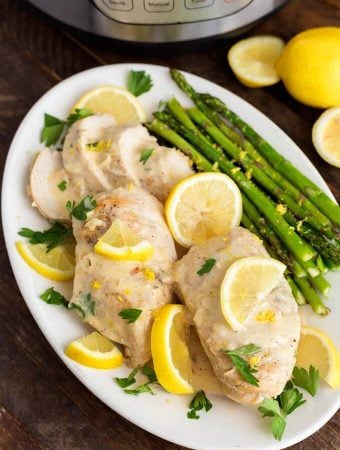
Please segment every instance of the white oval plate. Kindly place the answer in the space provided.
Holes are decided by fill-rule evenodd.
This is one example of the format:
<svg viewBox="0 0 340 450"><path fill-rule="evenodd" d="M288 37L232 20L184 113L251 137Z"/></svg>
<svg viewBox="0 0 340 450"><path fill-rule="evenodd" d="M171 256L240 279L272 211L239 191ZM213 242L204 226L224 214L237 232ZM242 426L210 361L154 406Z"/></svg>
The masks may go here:
<svg viewBox="0 0 340 450"><path fill-rule="evenodd" d="M126 85L127 74L130 69L144 70L152 76L155 84L151 91L141 96L140 100L149 115L158 107L159 101L175 96L185 104L189 104L188 100L171 79L167 67L139 64L119 64L95 68L75 75L57 85L44 95L30 110L21 124L14 138L8 154L3 182L2 197L2 217L7 248L17 283L32 314L48 341L65 364L87 388L112 409L133 423L148 431L169 441L194 449L278 449L292 445L306 438L326 423L340 406L340 393L331 389L322 382L316 399L305 393L308 402L289 416L286 431L280 444L271 435L267 419L262 419L256 408L244 407L221 397L212 397L213 407L209 413L202 413L199 421L186 419L190 398L186 396L175 396L156 388L157 396L145 394L138 397L128 395L113 382L114 376L126 376L129 370L125 367L111 371L101 371L84 367L73 362L64 355L63 350L68 343L88 330L75 315L61 307L47 305L39 299L39 295L52 284L66 295L70 295L71 286L64 283L54 283L42 277L29 268L16 251L15 244L19 237L17 233L22 226L37 229L46 228L46 223L32 207L26 193L29 169L33 156L43 146L38 142L43 122L43 114L47 112L61 118L65 118L76 100L86 91L96 86L111 83L122 86ZM330 195L330 191L313 165L285 133L260 112L240 98L211 82L190 74L186 74L189 82L199 91L205 91L219 97L238 113L282 154L288 158L300 169ZM334 287L328 304L333 311L325 318L321 318L310 312L309 306L303 307L304 322L319 327L327 332L336 343L340 343L340 305L335 293L340 291L340 274L333 273L328 277Z"/></svg>

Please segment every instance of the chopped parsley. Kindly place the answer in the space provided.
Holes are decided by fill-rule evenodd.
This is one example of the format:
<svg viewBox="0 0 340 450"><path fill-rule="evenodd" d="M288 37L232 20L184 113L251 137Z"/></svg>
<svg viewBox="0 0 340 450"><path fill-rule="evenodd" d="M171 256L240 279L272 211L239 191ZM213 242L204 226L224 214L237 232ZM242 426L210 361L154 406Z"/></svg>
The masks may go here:
<svg viewBox="0 0 340 450"><path fill-rule="evenodd" d="M87 212L92 211L96 206L96 201L93 197L93 196L88 195L82 199L76 206L75 201L69 201L66 203L66 207L70 213L70 217L72 216L79 220L86 220L87 216Z"/></svg>
<svg viewBox="0 0 340 450"><path fill-rule="evenodd" d="M134 395L138 395L142 393L150 393L151 395L155 395L155 394L151 388L149 383L146 383L139 386L135 389L124 389L124 390L127 394Z"/></svg>
<svg viewBox="0 0 340 450"><path fill-rule="evenodd" d="M46 251L47 253L62 243L67 236L71 235L71 227L67 227L59 222L55 222L49 229L42 231L34 231L28 228L23 228L17 233L21 236L28 238L31 244L38 244L43 243L47 244Z"/></svg>
<svg viewBox="0 0 340 450"><path fill-rule="evenodd" d="M155 395L149 384L158 383L156 375L153 368L146 363L142 368L142 369L138 366L130 372L127 378L120 378L116 377L115 380L118 385L123 388L126 393L130 395L138 395L144 393L148 393L152 395ZM129 389L127 388L136 383L136 379L135 377L140 369L142 374L148 377L149 381L140 385L133 389Z"/></svg>
<svg viewBox="0 0 340 450"><path fill-rule="evenodd" d="M198 275L201 276L210 272L216 263L216 259L212 258L206 260L205 261L201 267L197 272Z"/></svg>
<svg viewBox="0 0 340 450"><path fill-rule="evenodd" d="M128 324L133 323L138 319L142 312L143 311L139 309L135 309L131 308L133 309L124 309L119 312L118 315L128 322Z"/></svg>
<svg viewBox="0 0 340 450"><path fill-rule="evenodd" d="M129 377L123 378L116 377L115 379L117 383L120 387L124 389L130 386L135 383L136 383L135 375L137 374L139 370L139 366L136 367L136 368L132 370L128 376Z"/></svg>
<svg viewBox="0 0 340 450"><path fill-rule="evenodd" d="M144 71L138 71L130 70L128 76L127 84L127 88L133 95L138 96L151 90L153 83L151 76Z"/></svg>
<svg viewBox="0 0 340 450"><path fill-rule="evenodd" d="M212 404L206 396L203 390L200 391L196 393L196 394L191 401L189 405L189 409L190 409L187 414L187 417L191 419L199 419L200 417L197 413L197 411L205 410L207 412L211 409L213 405Z"/></svg>
<svg viewBox="0 0 340 450"><path fill-rule="evenodd" d="M66 180L62 180L57 186L60 190L61 191L65 191L67 188L67 182Z"/></svg>
<svg viewBox="0 0 340 450"><path fill-rule="evenodd" d="M152 154L154 150L154 148L145 148L142 152L140 157L139 162L142 162L144 166L145 164Z"/></svg>
<svg viewBox="0 0 340 450"><path fill-rule="evenodd" d="M314 366L310 366L308 371L303 368L294 367L293 374L293 378L292 380L296 386L303 388L313 396L315 396L317 392L319 380L319 372Z"/></svg>
<svg viewBox="0 0 340 450"><path fill-rule="evenodd" d="M99 143L99 141L91 143L87 143L86 145L87 149L92 150L96 148Z"/></svg>
<svg viewBox="0 0 340 450"><path fill-rule="evenodd" d="M55 305L62 305L68 308L68 303L69 303L64 296L60 293L56 291L55 291L53 287L49 287L45 292L40 295L40 299L44 301L45 303Z"/></svg>
<svg viewBox="0 0 340 450"><path fill-rule="evenodd" d="M226 354L227 354L233 363L235 367L243 379L249 383L255 386L259 386L259 380L252 374L257 372L256 368L251 366L247 361L240 356L241 355L249 356L257 353L262 349L254 344L248 344L239 348L231 351L225 350L221 350Z"/></svg>
<svg viewBox="0 0 340 450"><path fill-rule="evenodd" d="M95 308L96 304L92 297L90 293L82 293L79 298L78 303L69 303L68 308L72 310L76 310L82 317L84 320L87 316L91 315L95 315Z"/></svg>

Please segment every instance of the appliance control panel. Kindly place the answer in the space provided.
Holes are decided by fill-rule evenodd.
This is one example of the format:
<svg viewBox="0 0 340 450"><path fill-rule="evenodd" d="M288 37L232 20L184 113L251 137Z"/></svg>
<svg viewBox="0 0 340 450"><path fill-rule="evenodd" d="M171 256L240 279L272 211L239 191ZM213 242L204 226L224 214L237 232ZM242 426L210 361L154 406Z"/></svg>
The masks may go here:
<svg viewBox="0 0 340 450"><path fill-rule="evenodd" d="M101 12L110 18L120 22L137 25L170 24L196 22L204 20L215 19L220 18L234 14L248 6L254 0L93 0L94 3Z"/></svg>

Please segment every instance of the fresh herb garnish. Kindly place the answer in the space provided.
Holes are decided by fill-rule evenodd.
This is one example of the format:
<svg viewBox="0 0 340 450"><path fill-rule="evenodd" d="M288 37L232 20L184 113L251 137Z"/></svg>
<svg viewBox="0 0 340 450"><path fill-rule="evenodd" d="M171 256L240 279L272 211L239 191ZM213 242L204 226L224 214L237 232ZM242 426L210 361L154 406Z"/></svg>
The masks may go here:
<svg viewBox="0 0 340 450"><path fill-rule="evenodd" d="M196 393L196 394L191 401L189 405L189 407L190 411L187 413L187 417L191 419L198 419L201 417L196 412L204 409L207 412L211 409L213 405L212 404L206 396L203 390L200 391Z"/></svg>
<svg viewBox="0 0 340 450"><path fill-rule="evenodd" d="M154 148L145 148L142 152L140 157L139 162L142 162L144 166L145 164L152 154L154 150Z"/></svg>
<svg viewBox="0 0 340 450"><path fill-rule="evenodd" d="M122 388L126 388L130 386L135 383L136 383L135 375L138 373L139 367L138 365L136 368L132 370L128 376L129 377L123 378L116 377L115 379L118 385Z"/></svg>
<svg viewBox="0 0 340 450"><path fill-rule="evenodd" d="M146 383L139 386L135 389L124 389L124 390L127 394L134 395L138 395L142 393L150 393L151 395L155 395L155 394L151 388L149 383Z"/></svg>
<svg viewBox="0 0 340 450"><path fill-rule="evenodd" d="M158 383L158 380L156 374L154 370L151 366L146 363L145 363L143 367L142 368L142 374L148 377L149 381L149 383Z"/></svg>
<svg viewBox="0 0 340 450"><path fill-rule="evenodd" d="M60 190L61 191L65 191L67 188L67 182L66 180L62 180L57 186Z"/></svg>
<svg viewBox="0 0 340 450"><path fill-rule="evenodd" d="M56 117L46 113L44 115L44 126L41 133L41 142L44 143L48 147L52 145L57 143L62 135L64 130L68 128L74 123L78 120L82 119L89 116L93 114L89 109L83 108L81 109L75 109L75 111L69 115L66 121L60 119Z"/></svg>
<svg viewBox="0 0 340 450"><path fill-rule="evenodd" d="M259 380L252 374L257 372L256 368L251 366L247 361L239 355L245 355L249 356L257 353L262 349L254 344L247 344L249 345L242 346L237 349L231 351L225 350L221 350L228 355L243 379L249 383L255 386L259 386Z"/></svg>
<svg viewBox="0 0 340 450"><path fill-rule="evenodd" d="M264 400L258 410L262 413L262 417L273 417L270 426L273 435L277 440L281 440L281 439L286 427L286 416L292 413L296 409L307 401L303 399L303 394L296 389L291 381L288 381L282 393L275 398L267 399Z"/></svg>
<svg viewBox="0 0 340 450"><path fill-rule="evenodd" d="M133 309L124 309L119 312L118 315L128 322L128 324L133 323L138 319L142 312L143 311L139 309L135 309L131 308Z"/></svg>
<svg viewBox="0 0 340 450"><path fill-rule="evenodd" d="M91 143L87 143L86 146L88 149L95 149L99 143L99 141Z"/></svg>
<svg viewBox="0 0 340 450"><path fill-rule="evenodd" d="M138 395L144 393L149 393L155 395L150 386L150 384L154 383L158 383L156 375L152 367L145 363L141 370L142 374L148 377L150 380L146 383L144 383L134 389L126 389L137 381L135 377L139 370L140 370L140 366L138 366L130 372L127 378L120 378L116 377L115 379L118 385L123 388L126 393L132 395Z"/></svg>
<svg viewBox="0 0 340 450"><path fill-rule="evenodd" d="M79 220L86 220L87 216L87 212L92 211L96 206L96 201L92 196L88 195L82 199L76 206L75 201L69 201L66 203L66 207L70 213L70 217L72 216Z"/></svg>
<svg viewBox="0 0 340 450"><path fill-rule="evenodd" d="M47 244L46 253L50 251L61 243L65 238L71 234L71 227L67 227L57 222L51 226L53 227L43 231L34 231L28 228L23 228L17 233L21 236L28 238L31 244L38 244L43 243Z"/></svg>
<svg viewBox="0 0 340 450"><path fill-rule="evenodd" d="M308 392L313 396L315 396L317 392L319 380L319 370L312 366L310 366L308 371L303 368L294 367L293 374L293 378L292 380L296 386L298 386L304 389Z"/></svg>
<svg viewBox="0 0 340 450"><path fill-rule="evenodd" d="M68 303L69 303L64 296L60 293L56 291L55 291L53 287L49 287L45 292L40 295L40 299L44 301L45 303L55 305L62 305L68 308Z"/></svg>
<svg viewBox="0 0 340 450"><path fill-rule="evenodd" d="M197 272L198 275L201 276L210 272L216 263L216 259L212 258L206 260L205 261L201 267Z"/></svg>
<svg viewBox="0 0 340 450"><path fill-rule="evenodd" d="M89 315L95 315L95 306L96 304L92 297L90 293L82 293L79 298L78 303L73 303L69 304L69 309L73 309L79 312L83 319L84 319Z"/></svg>
<svg viewBox="0 0 340 450"><path fill-rule="evenodd" d="M138 71L130 70L128 76L127 84L127 88L133 95L138 96L146 92L150 91L153 85L153 80L152 82L151 76L144 71Z"/></svg>

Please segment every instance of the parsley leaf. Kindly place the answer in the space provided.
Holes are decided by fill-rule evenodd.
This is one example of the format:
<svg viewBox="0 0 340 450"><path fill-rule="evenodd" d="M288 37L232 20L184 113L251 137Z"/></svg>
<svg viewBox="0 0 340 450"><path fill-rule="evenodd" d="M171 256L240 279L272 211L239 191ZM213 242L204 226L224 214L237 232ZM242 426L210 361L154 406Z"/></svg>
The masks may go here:
<svg viewBox="0 0 340 450"><path fill-rule="evenodd" d="M197 273L199 276L203 276L205 274L210 272L214 266L216 262L216 259L212 258L210 258L205 261L201 267L197 272Z"/></svg>
<svg viewBox="0 0 340 450"><path fill-rule="evenodd" d="M253 367L244 359L240 355L252 355L257 353L262 349L254 344L247 344L249 345L242 346L237 349L231 351L225 350L221 350L228 355L243 379L252 385L259 386L259 380L252 374L257 372L257 369Z"/></svg>
<svg viewBox="0 0 340 450"><path fill-rule="evenodd" d="M133 323L138 319L142 312L143 311L139 309L135 309L131 308L133 309L124 309L119 312L118 315L128 322L128 324Z"/></svg>
<svg viewBox="0 0 340 450"><path fill-rule="evenodd" d="M144 166L145 164L152 154L154 150L154 148L145 148L142 152L140 157L139 162L142 162Z"/></svg>
<svg viewBox="0 0 340 450"><path fill-rule="evenodd" d="M135 389L124 389L124 390L127 394L134 395L138 395L142 393L149 393L153 395L155 395L148 382L139 386Z"/></svg>
<svg viewBox="0 0 340 450"><path fill-rule="evenodd" d="M62 180L57 186L60 190L61 191L65 191L67 188L67 182L66 180Z"/></svg>
<svg viewBox="0 0 340 450"><path fill-rule="evenodd" d="M59 119L46 113L44 115L44 126L41 133L40 139L43 144L44 142L47 147L57 143L64 129L65 125L65 121Z"/></svg>
<svg viewBox="0 0 340 450"><path fill-rule="evenodd" d="M69 128L70 127L77 121L87 117L93 115L93 113L90 109L84 108L77 108L70 114L66 120L66 124Z"/></svg>
<svg viewBox="0 0 340 450"><path fill-rule="evenodd" d="M156 374L154 370L151 366L146 363L145 363L142 369L142 374L148 377L149 381L149 383L158 383L158 380Z"/></svg>
<svg viewBox="0 0 340 450"><path fill-rule="evenodd" d="M65 238L71 234L71 227L67 227L58 222L56 222L52 227L44 231L34 231L28 228L23 228L17 233L21 236L28 238L31 244L36 244L43 243L47 244L46 252L50 251L61 243L62 243Z"/></svg>
<svg viewBox="0 0 340 450"><path fill-rule="evenodd" d="M315 396L317 392L319 380L319 372L314 366L310 366L308 371L303 368L294 367L293 374L293 381L295 385L300 387L304 389L309 392L313 396Z"/></svg>
<svg viewBox="0 0 340 450"><path fill-rule="evenodd" d="M287 415L293 412L296 408L300 406L306 402L306 400L303 400L303 394L298 391L298 389L294 388L292 383L288 381L285 388L281 394L277 398L281 408L284 412Z"/></svg>
<svg viewBox="0 0 340 450"><path fill-rule="evenodd" d="M152 82L151 76L144 71L138 71L130 70L128 76L127 84L127 88L133 95L138 96L146 92L150 91L153 85L153 80Z"/></svg>
<svg viewBox="0 0 340 450"><path fill-rule="evenodd" d="M137 381L135 377L139 370L140 370L140 366L138 366L130 372L127 378L120 378L116 377L115 379L118 385L123 388L126 393L132 395L138 395L142 393L149 393L155 395L153 391L150 386L151 383L157 383L157 378L153 369L147 364L145 364L142 369L142 373L149 378L149 382L143 384L139 386L134 389L126 389Z"/></svg>
<svg viewBox="0 0 340 450"><path fill-rule="evenodd" d="M122 388L126 388L130 386L135 383L136 383L135 375L136 375L139 369L139 366L136 367L136 368L132 370L128 376L129 377L123 378L116 377L115 379L118 385Z"/></svg>
<svg viewBox="0 0 340 450"><path fill-rule="evenodd" d="M200 416L196 412L204 409L207 412L211 409L213 405L212 404L206 396L203 390L200 391L196 393L196 394L191 401L189 405L189 407L190 411L187 413L187 417L191 419L199 419Z"/></svg>
<svg viewBox="0 0 340 450"><path fill-rule="evenodd" d="M87 212L92 211L96 206L96 201L93 197L93 196L88 195L82 199L76 206L75 201L69 201L66 203L66 207L68 210L70 214L70 216L72 216L79 220L86 220L87 216Z"/></svg>
<svg viewBox="0 0 340 450"><path fill-rule="evenodd" d="M84 319L89 315L95 315L95 308L96 304L92 297L90 293L86 294L87 293L83 293L79 298L78 303L69 303L67 307L71 310L76 310L82 317Z"/></svg>
<svg viewBox="0 0 340 450"><path fill-rule="evenodd" d="M49 288L45 292L40 295L40 299L44 301L45 303L55 305L62 305L66 307L67 309L68 305L68 302L64 296L60 293L56 291L55 291L53 287Z"/></svg>

